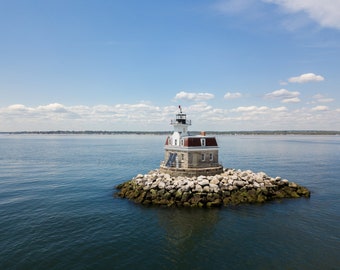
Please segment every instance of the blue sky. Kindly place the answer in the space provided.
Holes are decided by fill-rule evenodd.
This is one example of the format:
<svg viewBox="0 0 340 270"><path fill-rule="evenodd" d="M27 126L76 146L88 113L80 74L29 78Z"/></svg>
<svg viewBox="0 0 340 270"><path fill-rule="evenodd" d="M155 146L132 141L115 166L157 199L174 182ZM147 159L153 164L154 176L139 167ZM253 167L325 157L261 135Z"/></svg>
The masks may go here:
<svg viewBox="0 0 340 270"><path fill-rule="evenodd" d="M180 0L153 1L149 0L71 0L38 0L32 1L0 0L0 131L51 130L170 130L169 123L180 105L192 120L192 130L274 130L303 129L340 130L340 0Z"/></svg>

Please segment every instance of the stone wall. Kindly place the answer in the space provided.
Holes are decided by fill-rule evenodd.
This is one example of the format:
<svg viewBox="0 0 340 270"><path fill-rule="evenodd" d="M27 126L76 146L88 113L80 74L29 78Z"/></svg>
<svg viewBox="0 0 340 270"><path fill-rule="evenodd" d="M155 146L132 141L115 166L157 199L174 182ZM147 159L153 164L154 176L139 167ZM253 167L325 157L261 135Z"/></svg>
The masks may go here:
<svg viewBox="0 0 340 270"><path fill-rule="evenodd" d="M162 173L168 174L174 177L184 176L189 177L193 177L202 175L207 176L219 174L223 172L223 168L221 165L219 166L200 168L182 168L168 167L161 165L159 171Z"/></svg>
<svg viewBox="0 0 340 270"><path fill-rule="evenodd" d="M245 171L230 169L223 169L221 173L211 176L175 176L165 173L160 170L154 170L145 175L139 174L131 180L117 186L118 191L116 195L122 198L127 198L135 202L147 205L151 204L155 205L172 206L205 207L209 207L243 203L262 203L269 200L288 198L310 197L310 191L306 188L289 181L280 177L271 178L263 172L255 173L249 170Z"/></svg>

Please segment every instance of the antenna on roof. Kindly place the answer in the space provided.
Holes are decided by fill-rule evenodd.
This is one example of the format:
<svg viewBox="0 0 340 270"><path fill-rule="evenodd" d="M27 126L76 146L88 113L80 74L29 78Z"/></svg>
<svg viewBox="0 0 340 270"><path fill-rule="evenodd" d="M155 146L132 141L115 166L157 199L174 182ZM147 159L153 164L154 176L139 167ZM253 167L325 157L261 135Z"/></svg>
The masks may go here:
<svg viewBox="0 0 340 270"><path fill-rule="evenodd" d="M182 113L182 109L180 105L179 106L180 113Z"/></svg>

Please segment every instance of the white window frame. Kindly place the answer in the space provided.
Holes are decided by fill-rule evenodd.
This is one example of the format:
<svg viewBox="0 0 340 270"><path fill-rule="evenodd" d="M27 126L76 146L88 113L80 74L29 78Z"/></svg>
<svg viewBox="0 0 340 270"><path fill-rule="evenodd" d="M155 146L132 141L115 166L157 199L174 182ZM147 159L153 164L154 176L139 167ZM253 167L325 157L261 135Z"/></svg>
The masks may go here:
<svg viewBox="0 0 340 270"><path fill-rule="evenodd" d="M205 161L205 154L203 152L201 155L201 161Z"/></svg>

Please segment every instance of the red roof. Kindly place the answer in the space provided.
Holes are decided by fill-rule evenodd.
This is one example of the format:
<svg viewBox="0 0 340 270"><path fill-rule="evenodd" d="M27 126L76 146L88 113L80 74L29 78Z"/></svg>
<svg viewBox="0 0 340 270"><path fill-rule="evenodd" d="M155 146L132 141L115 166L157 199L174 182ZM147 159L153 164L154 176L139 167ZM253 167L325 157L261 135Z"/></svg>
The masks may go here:
<svg viewBox="0 0 340 270"><path fill-rule="evenodd" d="M215 137L185 137L184 140L184 146L189 147L197 147L204 146L203 144L202 146L202 141L205 140L205 146L211 147L212 146L217 146L217 143Z"/></svg>

